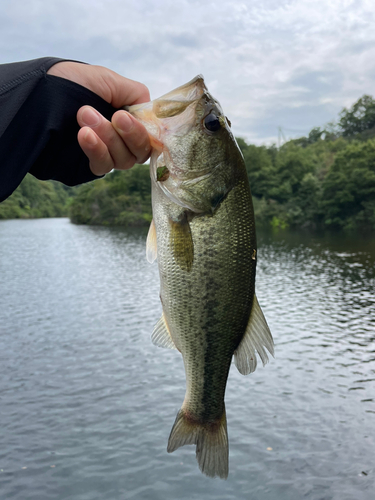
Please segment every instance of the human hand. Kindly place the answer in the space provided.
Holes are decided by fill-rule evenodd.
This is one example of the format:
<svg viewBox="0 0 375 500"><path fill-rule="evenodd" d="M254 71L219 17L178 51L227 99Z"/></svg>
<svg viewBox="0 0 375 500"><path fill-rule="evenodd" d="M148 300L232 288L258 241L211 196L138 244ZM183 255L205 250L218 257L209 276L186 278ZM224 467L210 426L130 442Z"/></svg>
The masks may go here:
<svg viewBox="0 0 375 500"><path fill-rule="evenodd" d="M77 113L77 120L81 128L78 134L78 142L89 160L91 171L96 175L103 175L114 169L129 169L136 163L142 163L148 159L151 149L148 134L144 126L128 113L122 110L116 112L112 118L112 123L90 106L82 106ZM114 107L118 108L123 106L147 102L150 98L149 92L146 86L138 82L125 78L106 68L67 61L56 63L46 73L70 80L87 88L100 96Z"/></svg>

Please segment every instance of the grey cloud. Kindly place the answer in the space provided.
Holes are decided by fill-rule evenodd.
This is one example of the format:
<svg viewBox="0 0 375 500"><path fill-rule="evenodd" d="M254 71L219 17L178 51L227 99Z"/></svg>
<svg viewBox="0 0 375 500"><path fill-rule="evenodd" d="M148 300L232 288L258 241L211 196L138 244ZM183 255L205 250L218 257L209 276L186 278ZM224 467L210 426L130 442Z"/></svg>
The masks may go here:
<svg viewBox="0 0 375 500"><path fill-rule="evenodd" d="M373 0L359 2L326 1L323 5L306 0L280 0L250 1L230 0L226 2L186 0L177 3L173 0L102 1L96 0L56 0L42 4L39 0L30 0L21 12L12 0L3 0L0 22L0 62L53 55L104 65L130 78L142 81L149 86L152 96L156 97L189 80L198 73L203 73L210 90L219 99L232 122L235 133L259 143L276 139L278 126L307 133L314 126L321 126L334 118L343 106L349 106L364 93L374 95L375 55L375 40Z"/></svg>
<svg viewBox="0 0 375 500"><path fill-rule="evenodd" d="M187 33L181 33L181 34L169 37L171 42L173 46L174 45L190 48L196 48L200 46L199 40L196 38Z"/></svg>
<svg viewBox="0 0 375 500"><path fill-rule="evenodd" d="M289 139L307 135L313 127L322 127L331 120L336 118L339 110L329 104L323 104L319 105L307 105L297 108L291 108L287 107L276 109L271 111L259 121L255 120L251 120L241 119L233 126L233 130L236 135L258 144L276 142L278 135L278 129L280 126L284 134Z"/></svg>
<svg viewBox="0 0 375 500"><path fill-rule="evenodd" d="M311 93L315 101L319 96L328 95L333 92L338 90L340 87L340 74L330 71L313 71L311 72L301 74L291 79L289 83L294 86L303 88L308 94L308 98L311 98Z"/></svg>

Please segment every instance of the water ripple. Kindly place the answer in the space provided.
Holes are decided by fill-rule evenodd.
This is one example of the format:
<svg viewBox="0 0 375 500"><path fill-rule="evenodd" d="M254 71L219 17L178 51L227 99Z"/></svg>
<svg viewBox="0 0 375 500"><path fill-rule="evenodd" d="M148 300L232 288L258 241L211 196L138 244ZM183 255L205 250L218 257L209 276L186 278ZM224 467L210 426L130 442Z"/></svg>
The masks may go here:
<svg viewBox="0 0 375 500"><path fill-rule="evenodd" d="M289 500L293 498L349 500L372 500L374 480L375 346L375 242L291 234L259 235L259 260L256 292L276 341L276 358L249 377L242 377L233 366L229 376L226 402L230 443L230 475L227 482L209 480L199 473L192 447L185 447L170 455L165 451L169 433L184 396L185 383L182 359L178 352L158 349L150 343L151 332L160 315L158 268L145 262L145 232L106 228L74 226L66 220L0 221L0 416L1 420L0 475L1 497L19 500L67 499L78 500L117 499L233 499L244 498Z"/></svg>

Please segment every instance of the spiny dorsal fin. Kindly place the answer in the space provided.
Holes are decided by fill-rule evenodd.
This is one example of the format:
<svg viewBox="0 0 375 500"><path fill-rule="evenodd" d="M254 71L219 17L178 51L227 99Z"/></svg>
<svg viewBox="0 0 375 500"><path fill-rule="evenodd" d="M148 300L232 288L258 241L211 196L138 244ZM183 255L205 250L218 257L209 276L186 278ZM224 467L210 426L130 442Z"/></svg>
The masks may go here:
<svg viewBox="0 0 375 500"><path fill-rule="evenodd" d="M174 349L177 349L173 341L171 336L167 325L165 321L164 312L161 317L157 324L156 324L151 337L153 344L159 347Z"/></svg>
<svg viewBox="0 0 375 500"><path fill-rule="evenodd" d="M189 272L192 266L194 255L194 249L191 231L189 223L185 216L185 218L178 222L170 220L171 228L170 236L171 240L171 246L173 255L177 263L181 268L183 270Z"/></svg>
<svg viewBox="0 0 375 500"><path fill-rule="evenodd" d="M155 225L153 219L152 219L148 233L146 243L146 254L147 260L149 263L153 263L157 257L157 241L156 230Z"/></svg>
<svg viewBox="0 0 375 500"><path fill-rule="evenodd" d="M257 365L256 350L264 365L268 362L268 355L264 348L265 346L272 356L274 355L274 345L271 333L259 304L255 295L254 296L253 305L245 334L239 346L234 353L234 358L235 364L241 374L246 375L255 371Z"/></svg>

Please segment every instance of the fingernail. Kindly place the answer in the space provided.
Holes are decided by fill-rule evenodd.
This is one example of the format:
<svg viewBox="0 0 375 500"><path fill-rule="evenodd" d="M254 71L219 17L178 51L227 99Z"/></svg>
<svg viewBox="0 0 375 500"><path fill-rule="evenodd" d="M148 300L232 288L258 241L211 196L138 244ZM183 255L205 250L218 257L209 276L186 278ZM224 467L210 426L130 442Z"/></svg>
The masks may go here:
<svg viewBox="0 0 375 500"><path fill-rule="evenodd" d="M132 120L128 114L126 113L120 113L116 118L116 128L120 130L121 132L126 133L130 132L132 129L134 125Z"/></svg>
<svg viewBox="0 0 375 500"><path fill-rule="evenodd" d="M82 113L81 115L81 119L84 124L84 125L88 126L93 127L97 126L100 122L101 118L101 115L93 109L91 108L85 108Z"/></svg>
<svg viewBox="0 0 375 500"><path fill-rule="evenodd" d="M85 141L91 146L95 146L97 143L98 142L95 133L94 133L89 129L88 128L84 137Z"/></svg>

